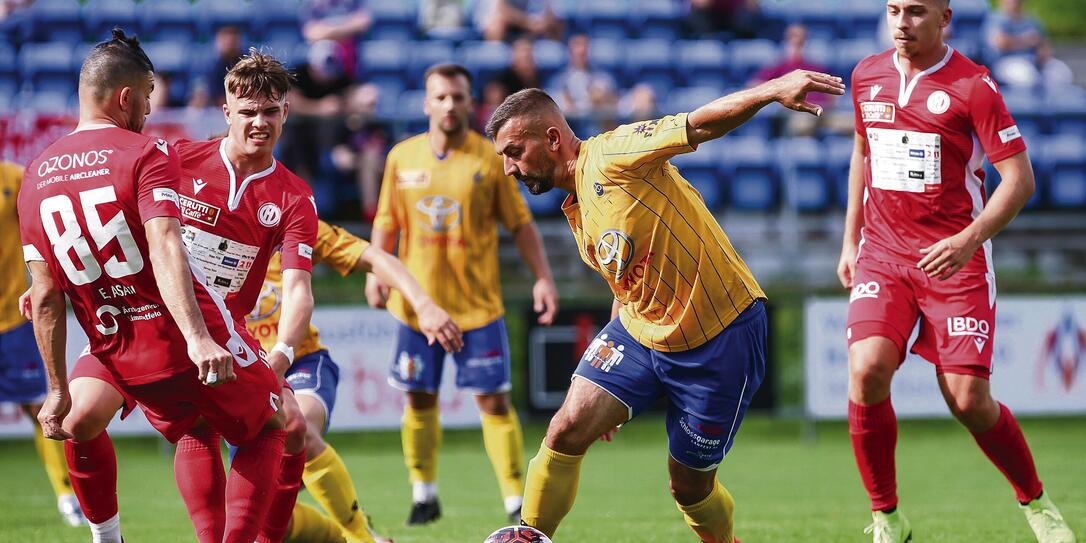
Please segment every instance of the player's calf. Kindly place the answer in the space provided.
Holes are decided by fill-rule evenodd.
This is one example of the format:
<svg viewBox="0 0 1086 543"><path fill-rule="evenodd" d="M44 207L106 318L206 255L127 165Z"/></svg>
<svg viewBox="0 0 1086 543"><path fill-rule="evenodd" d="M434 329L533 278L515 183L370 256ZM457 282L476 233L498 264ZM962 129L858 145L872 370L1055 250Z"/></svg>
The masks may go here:
<svg viewBox="0 0 1086 543"><path fill-rule="evenodd" d="M706 471L697 471L677 463L674 459L669 458L669 486L671 494L677 503L684 505L691 505L703 500L711 493L716 483L716 470Z"/></svg>

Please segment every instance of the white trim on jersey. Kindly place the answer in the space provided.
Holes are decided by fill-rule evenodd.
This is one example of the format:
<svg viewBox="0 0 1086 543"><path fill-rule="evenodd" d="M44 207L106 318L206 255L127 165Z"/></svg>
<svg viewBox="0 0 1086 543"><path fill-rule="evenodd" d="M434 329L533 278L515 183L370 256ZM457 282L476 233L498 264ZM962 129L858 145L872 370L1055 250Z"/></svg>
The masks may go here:
<svg viewBox="0 0 1086 543"><path fill-rule="evenodd" d="M228 203L228 207L229 211L234 211L239 207L241 198L245 190L251 182L267 176L273 173L276 168L277 161L274 158L270 167L247 177L243 180L240 187L237 187L236 174L226 154L226 143L228 138L222 138L219 149L220 155L229 174L230 182L230 193Z"/></svg>
<svg viewBox="0 0 1086 543"><path fill-rule="evenodd" d="M983 182L976 173L981 167L985 156L984 151L975 133L972 138L972 154L965 167L964 183L972 201L973 207L970 215L974 221L980 215L984 208L984 186ZM990 239L985 241L982 245L986 267L985 277L988 284L989 307L994 307L996 299L996 288L994 266L992 255L992 243Z"/></svg>
<svg viewBox="0 0 1086 543"><path fill-rule="evenodd" d="M207 280L191 253L186 253L191 273L198 283L200 288L205 290L219 311L231 338L222 347L229 351L240 367L246 367L257 361L259 357L241 337L235 327L235 322L222 297L213 289L207 285Z"/></svg>
<svg viewBox="0 0 1086 543"><path fill-rule="evenodd" d="M932 74L946 65L949 61L955 50L950 46L946 45L947 50L942 60L929 68L920 72L910 81L906 85L907 76L903 68L900 63L897 52L892 55L893 62L900 75L900 81L898 103L900 107L905 107L908 103L912 93L918 82L923 76Z"/></svg>
<svg viewBox="0 0 1086 543"><path fill-rule="evenodd" d="M42 261L44 262L45 260L41 254L34 245L30 244L22 245L23 256L25 262Z"/></svg>
<svg viewBox="0 0 1086 543"><path fill-rule="evenodd" d="M77 126L73 131L69 133L69 135L84 131L96 130L108 128L118 128L118 126L114 124L108 123L93 123L85 125Z"/></svg>

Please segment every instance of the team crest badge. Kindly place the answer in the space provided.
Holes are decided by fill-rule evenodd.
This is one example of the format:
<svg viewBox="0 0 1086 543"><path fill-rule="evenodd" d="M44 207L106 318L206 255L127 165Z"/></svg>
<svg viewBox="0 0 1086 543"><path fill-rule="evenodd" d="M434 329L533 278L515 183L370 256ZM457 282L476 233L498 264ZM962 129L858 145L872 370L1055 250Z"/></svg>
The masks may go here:
<svg viewBox="0 0 1086 543"><path fill-rule="evenodd" d="M263 225L267 227L273 227L279 224L281 217L281 209L274 203L269 202L263 204L258 210L257 215L258 221Z"/></svg>
<svg viewBox="0 0 1086 543"><path fill-rule="evenodd" d="M937 90L929 95L927 102L927 109L932 113L938 115L946 112L950 106L950 97L945 91Z"/></svg>

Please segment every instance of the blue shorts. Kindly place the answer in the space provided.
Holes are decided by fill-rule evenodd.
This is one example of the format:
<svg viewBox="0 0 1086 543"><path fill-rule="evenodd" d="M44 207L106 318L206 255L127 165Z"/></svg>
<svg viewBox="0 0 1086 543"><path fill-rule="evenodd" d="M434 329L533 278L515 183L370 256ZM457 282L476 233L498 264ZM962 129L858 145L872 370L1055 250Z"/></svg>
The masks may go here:
<svg viewBox="0 0 1086 543"><path fill-rule="evenodd" d="M321 350L308 354L296 360L285 374L286 380L290 385L296 395L306 395L316 398L324 405L326 418L323 433L328 431L329 426L336 399L336 391L339 380L339 367L330 357L326 349Z"/></svg>
<svg viewBox="0 0 1086 543"><path fill-rule="evenodd" d="M40 403L47 392L47 380L42 359L39 352L31 323L28 322L0 334L0 402L11 402L21 404Z"/></svg>
<svg viewBox="0 0 1086 543"><path fill-rule="evenodd" d="M509 391L511 387L509 350L507 332L503 317L489 324L464 333L462 350L452 356L457 367L456 386L478 394L488 394ZM389 385L410 392L437 393L440 387L446 352L437 342L429 346L424 335L401 323L389 378Z"/></svg>
<svg viewBox="0 0 1086 543"><path fill-rule="evenodd" d="M763 302L757 300L714 338L697 348L679 352L654 351L642 345L631 336L617 318L605 326L589 346L573 375L588 380L612 395L627 407L631 419L665 395L668 400L667 429L670 456L682 464L696 470L708 471L718 466L730 448L747 409L764 376L766 355L767 320Z"/></svg>

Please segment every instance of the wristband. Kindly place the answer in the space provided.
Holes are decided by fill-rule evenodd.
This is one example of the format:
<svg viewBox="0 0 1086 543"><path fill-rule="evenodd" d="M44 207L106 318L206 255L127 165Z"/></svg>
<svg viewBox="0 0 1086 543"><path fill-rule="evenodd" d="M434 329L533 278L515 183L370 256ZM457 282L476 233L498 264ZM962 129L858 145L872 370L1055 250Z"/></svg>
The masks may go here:
<svg viewBox="0 0 1086 543"><path fill-rule="evenodd" d="M294 348L281 341L280 341L275 344L271 350L273 352L280 352L287 358L289 363L293 365L294 359Z"/></svg>

